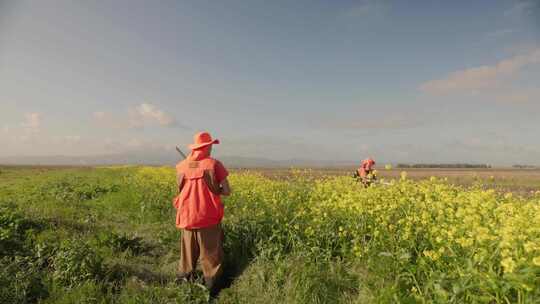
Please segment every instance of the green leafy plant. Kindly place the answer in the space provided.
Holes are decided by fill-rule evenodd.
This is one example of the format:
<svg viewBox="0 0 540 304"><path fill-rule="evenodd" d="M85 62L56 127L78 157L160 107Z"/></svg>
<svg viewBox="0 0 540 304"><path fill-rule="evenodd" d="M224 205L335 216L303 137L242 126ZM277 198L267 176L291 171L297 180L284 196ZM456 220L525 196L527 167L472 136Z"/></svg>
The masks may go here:
<svg viewBox="0 0 540 304"><path fill-rule="evenodd" d="M32 257L16 256L11 257L4 257L0 258L0 303L30 303L35 302L39 299L46 297L48 293L46 286L43 282L44 274L36 261Z"/></svg>
<svg viewBox="0 0 540 304"><path fill-rule="evenodd" d="M20 213L9 207L0 207L0 256L12 255L17 253L21 253L28 248L32 240L31 238L32 234L35 229L42 228L36 222L29 220Z"/></svg>
<svg viewBox="0 0 540 304"><path fill-rule="evenodd" d="M78 240L66 240L61 243L59 247L51 258L52 278L64 286L69 287L77 286L86 281L91 280L99 280L103 273L103 262L101 257L85 242Z"/></svg>
<svg viewBox="0 0 540 304"><path fill-rule="evenodd" d="M136 255L144 253L150 249L148 246L143 243L143 239L140 237L131 237L125 234L119 234L112 232L105 232L100 234L96 237L100 246L105 246L110 248L117 252L121 252L128 251Z"/></svg>

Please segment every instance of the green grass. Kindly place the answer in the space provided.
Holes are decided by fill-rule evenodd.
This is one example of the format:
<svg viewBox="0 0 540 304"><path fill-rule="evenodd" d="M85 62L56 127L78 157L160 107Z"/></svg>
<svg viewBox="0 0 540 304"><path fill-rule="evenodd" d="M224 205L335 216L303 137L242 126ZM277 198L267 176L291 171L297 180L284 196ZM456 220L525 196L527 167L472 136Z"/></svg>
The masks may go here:
<svg viewBox="0 0 540 304"><path fill-rule="evenodd" d="M131 170L95 169L69 169L48 170L24 168L2 169L0 176L0 204L18 217L40 227L29 230L24 227L10 234L16 239L20 239L22 249L12 253L2 252L5 264L14 264L14 258L25 258L34 263L40 246L48 248L38 275L43 293L33 291L33 287L14 288L13 295L4 302L32 302L41 297L48 303L83 303L87 297L88 302L133 302L127 294L143 302L148 299L149 304L155 298L171 298L174 288L184 292L178 299L198 298L202 291L172 284L179 253L176 246L179 234L171 220L173 211L161 219L155 219L142 213L134 195L137 190L124 179L131 174ZM8 272L5 279L13 279Z"/></svg>
<svg viewBox="0 0 540 304"><path fill-rule="evenodd" d="M192 283L175 283L175 273L179 257L179 232L174 225L175 211L170 204L175 192L175 177L172 169L130 167L114 168L58 168L2 167L0 174L0 303L388 303L469 302L504 303L504 300L482 297L486 292L474 288L456 293L452 299L448 295L453 291L441 290L443 284L453 284L438 267L434 273L421 272L428 268L417 254L427 248L385 247L393 240L380 238L377 242L369 240L376 228L383 232L388 226L375 227L369 216L348 212L347 205L363 199L379 213L377 200L403 202L400 195L403 188L418 191L403 198L419 203L426 199L438 201L438 194L429 192L431 187L444 189L444 195L466 197L469 193L462 189L428 184L394 186L393 193L387 193L385 188L368 189L359 194L349 189L352 183L344 178L325 183L296 172L286 181L270 180L253 173L236 173L231 178L233 195L225 200L225 267L224 288L217 298L210 298L200 279ZM518 299L510 282L521 282L517 276L506 282L502 274L500 299ZM396 255L393 250L411 250L410 262L406 265L387 256ZM416 246L431 245L425 232L418 230ZM538 279L532 283L533 291L525 294L522 303L527 303L538 291ZM357 246L364 246L363 258L355 256ZM411 294L412 285L422 289L423 295ZM500 268L490 266L489 272L500 272ZM478 196L485 194L470 192Z"/></svg>

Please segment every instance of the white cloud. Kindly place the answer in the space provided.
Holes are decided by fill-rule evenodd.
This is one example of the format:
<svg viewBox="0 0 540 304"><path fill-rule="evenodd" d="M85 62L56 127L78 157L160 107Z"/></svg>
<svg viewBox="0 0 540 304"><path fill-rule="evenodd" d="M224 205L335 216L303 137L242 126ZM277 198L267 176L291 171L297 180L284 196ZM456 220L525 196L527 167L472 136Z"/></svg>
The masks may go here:
<svg viewBox="0 0 540 304"><path fill-rule="evenodd" d="M142 119L146 121L151 122L155 121L162 126L173 126L176 122L173 117L167 114L152 104L144 103L135 107L135 111Z"/></svg>
<svg viewBox="0 0 540 304"><path fill-rule="evenodd" d="M501 81L510 78L527 66L540 63L540 47L525 55L519 55L501 61L493 65L486 65L463 70L452 73L445 78L427 81L420 85L420 90L426 93L437 95L464 92L474 92L480 90L493 88L499 86Z"/></svg>
<svg viewBox="0 0 540 304"><path fill-rule="evenodd" d="M35 113L29 113L25 114L25 120L22 124L22 126L28 129L33 130L37 130L40 128L41 124L41 113L33 112Z"/></svg>
<svg viewBox="0 0 540 304"><path fill-rule="evenodd" d="M135 127L141 127L147 124L157 123L162 126L172 126L176 125L176 120L170 115L169 115L158 108L155 105L146 103L142 103L130 111L131 113L130 126Z"/></svg>
<svg viewBox="0 0 540 304"><path fill-rule="evenodd" d="M182 127L177 122L175 118L153 104L147 103L143 103L130 108L129 107L127 115L116 114L100 111L93 112L92 115L93 120L101 126L106 126L110 128L122 129L139 128L147 126L157 125L167 127Z"/></svg>

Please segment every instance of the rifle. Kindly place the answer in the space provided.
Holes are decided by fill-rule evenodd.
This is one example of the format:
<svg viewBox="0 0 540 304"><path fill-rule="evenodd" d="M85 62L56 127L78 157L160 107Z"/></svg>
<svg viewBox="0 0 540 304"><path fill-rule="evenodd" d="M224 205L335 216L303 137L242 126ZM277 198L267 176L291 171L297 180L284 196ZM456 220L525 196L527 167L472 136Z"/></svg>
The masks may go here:
<svg viewBox="0 0 540 304"><path fill-rule="evenodd" d="M188 157L181 151L181 149L177 146L175 147L177 152L185 159Z"/></svg>

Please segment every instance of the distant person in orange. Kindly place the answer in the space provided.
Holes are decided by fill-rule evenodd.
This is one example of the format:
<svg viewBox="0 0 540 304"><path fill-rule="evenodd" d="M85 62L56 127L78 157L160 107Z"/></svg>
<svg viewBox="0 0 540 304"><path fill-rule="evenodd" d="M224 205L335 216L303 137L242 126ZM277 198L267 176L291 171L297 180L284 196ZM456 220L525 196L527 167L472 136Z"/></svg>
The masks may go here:
<svg viewBox="0 0 540 304"><path fill-rule="evenodd" d="M373 177L372 175L374 170L375 161L371 158L367 158L362 161L360 166L357 170L355 176L360 178L360 180L364 186L368 186L371 184Z"/></svg>
<svg viewBox="0 0 540 304"><path fill-rule="evenodd" d="M213 144L219 144L219 140L213 139L208 132L200 132L194 135L194 143L188 147L192 150L188 157L176 165L177 179L179 194L172 203L177 210L176 221L176 227L182 230L182 235L180 243L181 255L177 277L181 279L192 279L199 257L204 277L205 284L211 293L215 293L223 266L223 242L224 236L221 224L224 212L221 195L227 196L231 192L227 178L228 172L221 162L210 157Z"/></svg>

